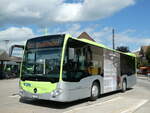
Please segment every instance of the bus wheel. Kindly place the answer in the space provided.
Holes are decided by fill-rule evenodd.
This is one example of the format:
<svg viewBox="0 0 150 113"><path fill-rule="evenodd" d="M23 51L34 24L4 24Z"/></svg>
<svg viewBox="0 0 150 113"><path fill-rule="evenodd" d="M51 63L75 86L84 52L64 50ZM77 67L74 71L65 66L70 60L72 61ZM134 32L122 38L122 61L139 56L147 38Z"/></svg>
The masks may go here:
<svg viewBox="0 0 150 113"><path fill-rule="evenodd" d="M99 84L96 82L94 82L91 88L91 95L90 100L95 101L99 96Z"/></svg>
<svg viewBox="0 0 150 113"><path fill-rule="evenodd" d="M125 78L122 83L122 92L125 92L127 89L127 84Z"/></svg>

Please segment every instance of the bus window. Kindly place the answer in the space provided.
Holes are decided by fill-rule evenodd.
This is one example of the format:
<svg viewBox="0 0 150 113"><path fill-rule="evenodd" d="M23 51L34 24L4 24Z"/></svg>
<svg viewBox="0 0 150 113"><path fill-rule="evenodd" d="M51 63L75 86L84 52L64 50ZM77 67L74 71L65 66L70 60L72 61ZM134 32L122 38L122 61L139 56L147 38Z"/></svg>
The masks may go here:
<svg viewBox="0 0 150 113"><path fill-rule="evenodd" d="M75 40L69 39L67 45L65 56L64 64L63 69L63 79L64 81L68 81L72 82L79 81L86 76L88 76L87 69L86 71L85 65L86 67L85 62L85 56L83 52L84 48L86 47L86 43L80 42Z"/></svg>
<svg viewBox="0 0 150 113"><path fill-rule="evenodd" d="M121 55L121 63L120 61L121 65L121 75L126 75L130 76L134 74L135 74L135 58L133 57L122 54Z"/></svg>
<svg viewBox="0 0 150 113"><path fill-rule="evenodd" d="M91 75L102 75L103 73L103 49L99 47L93 46L89 46L88 49L87 56L86 60L87 58L86 62L87 61L89 65L88 68L88 73Z"/></svg>
<svg viewBox="0 0 150 113"><path fill-rule="evenodd" d="M63 42L64 36L61 36L57 35L55 36L48 36L43 38L43 37L36 38L34 39L28 40L25 50L24 59L23 58L22 69L22 74L21 79L24 80L42 81L49 81L53 83L57 82L59 81L60 69L61 54L62 52Z"/></svg>
<svg viewBox="0 0 150 113"><path fill-rule="evenodd" d="M65 56L64 60L63 73L63 79L64 81L68 81L72 82L79 81L83 78L88 77L86 76L97 75L102 75L103 71L103 49L101 48L89 45L83 42L78 41L71 39L69 39L67 44Z"/></svg>

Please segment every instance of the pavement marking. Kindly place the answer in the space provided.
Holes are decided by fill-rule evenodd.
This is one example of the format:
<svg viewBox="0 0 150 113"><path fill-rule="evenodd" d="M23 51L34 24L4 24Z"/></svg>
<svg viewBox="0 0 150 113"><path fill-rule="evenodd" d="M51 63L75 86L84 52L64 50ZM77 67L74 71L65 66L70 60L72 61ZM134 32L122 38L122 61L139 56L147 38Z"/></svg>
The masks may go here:
<svg viewBox="0 0 150 113"><path fill-rule="evenodd" d="M149 101L150 100L143 99L139 100L137 99L133 99L129 100L129 101L124 101L127 103L125 104L126 103L121 103L124 99L127 100L125 99L129 99L131 98L117 97L103 102L97 103L94 104L81 107L75 108L71 110L63 112L64 113L76 113L80 112L79 113L84 110L85 111L89 109L90 110L89 108L96 109L97 109L97 107L102 110L104 109L99 107L110 105L108 106L114 106L114 104L119 102L120 104L119 103L120 108L116 108L111 110L111 113L132 113L140 107ZM129 102L130 101L131 103L131 106L130 104L126 104ZM102 106L97 106L100 105ZM109 112L109 107L108 109ZM107 109L105 109L106 110L107 112ZM118 100L120 101L117 101Z"/></svg>
<svg viewBox="0 0 150 113"><path fill-rule="evenodd" d="M150 100L145 100L147 99L141 101L141 102L134 106L132 106L126 110L121 112L122 113L132 113L140 107L148 102Z"/></svg>
<svg viewBox="0 0 150 113"><path fill-rule="evenodd" d="M117 98L110 99L106 101L98 103L92 104L93 105L89 104L89 105L76 108L73 109L68 111L62 112L65 113L70 113L74 111L80 110L92 107L103 104L114 101L121 99L121 97L115 97Z"/></svg>

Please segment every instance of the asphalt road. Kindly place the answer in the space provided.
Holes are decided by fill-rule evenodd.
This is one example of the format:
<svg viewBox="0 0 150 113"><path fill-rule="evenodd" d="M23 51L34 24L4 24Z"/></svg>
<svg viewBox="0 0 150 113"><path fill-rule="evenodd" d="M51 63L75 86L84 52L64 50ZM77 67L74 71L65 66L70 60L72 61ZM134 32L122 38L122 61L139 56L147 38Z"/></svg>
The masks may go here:
<svg viewBox="0 0 150 113"><path fill-rule="evenodd" d="M150 113L150 81L149 81L145 78L141 78L137 80L137 85L133 88L129 90L124 93L118 92L120 91L107 94L104 95L96 101L92 102L87 99L77 101L69 103L61 103L49 101L41 100L26 100L20 99L19 95L18 94L19 89L18 88L18 79L2 80L0 80L0 113Z"/></svg>

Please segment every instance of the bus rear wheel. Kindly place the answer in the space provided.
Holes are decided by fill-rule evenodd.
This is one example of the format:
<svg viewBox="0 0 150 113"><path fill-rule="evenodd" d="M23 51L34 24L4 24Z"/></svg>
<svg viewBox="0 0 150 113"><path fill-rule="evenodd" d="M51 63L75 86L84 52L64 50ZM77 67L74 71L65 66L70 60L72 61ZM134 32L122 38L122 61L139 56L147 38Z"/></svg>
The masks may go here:
<svg viewBox="0 0 150 113"><path fill-rule="evenodd" d="M99 96L99 90L100 92L99 88L99 84L96 82L94 82L91 88L91 95L90 99L91 101L95 101Z"/></svg>

